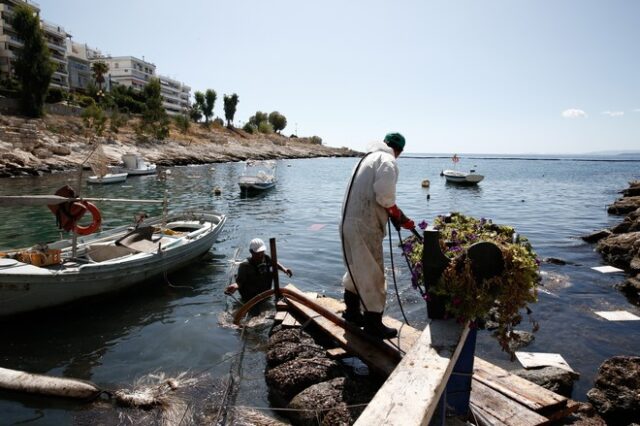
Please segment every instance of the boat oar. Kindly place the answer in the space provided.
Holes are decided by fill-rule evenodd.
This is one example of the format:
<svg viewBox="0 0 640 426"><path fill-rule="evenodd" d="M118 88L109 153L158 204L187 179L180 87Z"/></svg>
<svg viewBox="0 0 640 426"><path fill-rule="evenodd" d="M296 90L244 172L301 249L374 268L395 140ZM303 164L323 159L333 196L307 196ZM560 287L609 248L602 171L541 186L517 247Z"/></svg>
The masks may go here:
<svg viewBox="0 0 640 426"><path fill-rule="evenodd" d="M123 199L109 198L71 198L54 195L30 195L28 196L0 196L0 207L23 206L55 205L74 201L117 202L145 203L148 204L163 204L162 200Z"/></svg>

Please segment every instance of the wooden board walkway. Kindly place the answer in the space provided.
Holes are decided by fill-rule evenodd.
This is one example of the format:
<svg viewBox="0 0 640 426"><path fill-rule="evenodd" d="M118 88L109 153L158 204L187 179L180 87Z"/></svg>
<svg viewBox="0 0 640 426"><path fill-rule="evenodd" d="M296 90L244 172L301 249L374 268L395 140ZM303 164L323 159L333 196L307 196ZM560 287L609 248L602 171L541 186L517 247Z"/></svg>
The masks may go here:
<svg viewBox="0 0 640 426"><path fill-rule="evenodd" d="M399 338L382 350L379 342L375 344L343 329L300 303L290 300L286 303L278 302L278 310L287 310L296 317L298 323L313 322L321 332L333 339L341 347L327 350L331 358L342 358L346 356L357 356L375 372L389 377L357 421L355 425L383 424L388 425L408 425L429 424L446 385L468 330L452 321L432 321L422 332L389 317L384 318L385 324L400 329ZM577 403L517 376L480 358L475 357L471 391L470 408L479 425L524 426L544 425L573 413L579 408ZM321 306L336 313L344 311L344 303L328 297L317 297L316 293L301 293ZM398 352L397 359L389 355L389 346ZM286 287L299 292L294 286L290 285ZM287 318L280 313L280 318Z"/></svg>

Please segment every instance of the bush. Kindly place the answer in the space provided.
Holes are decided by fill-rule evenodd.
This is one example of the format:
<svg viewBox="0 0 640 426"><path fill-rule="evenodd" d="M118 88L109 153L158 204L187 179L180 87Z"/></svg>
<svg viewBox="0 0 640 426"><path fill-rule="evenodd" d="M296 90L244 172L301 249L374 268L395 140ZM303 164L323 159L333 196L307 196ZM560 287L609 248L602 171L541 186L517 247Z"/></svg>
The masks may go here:
<svg viewBox="0 0 640 426"><path fill-rule="evenodd" d="M282 130L286 127L287 123L286 117L278 112L279 111L274 111L269 114L268 119L269 123L272 125L274 130L279 133Z"/></svg>
<svg viewBox="0 0 640 426"><path fill-rule="evenodd" d="M46 103L57 103L61 102L64 98L64 93L61 89L57 88L50 88L47 93L45 100Z"/></svg>
<svg viewBox="0 0 640 426"><path fill-rule="evenodd" d="M243 130L248 133L250 134L254 134L257 130L257 127L253 124L249 122L248 122L243 126Z"/></svg>
<svg viewBox="0 0 640 426"><path fill-rule="evenodd" d="M273 127L270 123L266 121L263 121L259 123L258 127L258 131L261 133L266 134L270 134L274 132L274 128Z"/></svg>
<svg viewBox="0 0 640 426"><path fill-rule="evenodd" d="M79 106L84 107L82 108L87 108L91 106L95 106L96 105L95 101L92 97L83 95L77 95L76 100Z"/></svg>
<svg viewBox="0 0 640 426"><path fill-rule="evenodd" d="M190 119L187 115L181 114L173 117L176 126L183 134L187 134L188 131L190 127L190 123L191 123Z"/></svg>
<svg viewBox="0 0 640 426"><path fill-rule="evenodd" d="M310 138L310 142L313 144L316 144L321 145L322 143L322 138L318 136L313 136Z"/></svg>
<svg viewBox="0 0 640 426"><path fill-rule="evenodd" d="M94 103L85 109L81 114L85 127L88 131L92 132L97 136L102 136L105 128L106 122L106 116L103 110Z"/></svg>
<svg viewBox="0 0 640 426"><path fill-rule="evenodd" d="M298 138L297 135L293 134L292 134L288 137L291 138Z"/></svg>
<svg viewBox="0 0 640 426"><path fill-rule="evenodd" d="M219 117L218 117L214 119L213 122L214 127L219 128L225 127L224 126L224 121Z"/></svg>
<svg viewBox="0 0 640 426"><path fill-rule="evenodd" d="M118 109L114 109L111 113L110 118L110 130L114 133L119 133L119 128L123 126L128 122L129 118L128 114L121 113Z"/></svg>

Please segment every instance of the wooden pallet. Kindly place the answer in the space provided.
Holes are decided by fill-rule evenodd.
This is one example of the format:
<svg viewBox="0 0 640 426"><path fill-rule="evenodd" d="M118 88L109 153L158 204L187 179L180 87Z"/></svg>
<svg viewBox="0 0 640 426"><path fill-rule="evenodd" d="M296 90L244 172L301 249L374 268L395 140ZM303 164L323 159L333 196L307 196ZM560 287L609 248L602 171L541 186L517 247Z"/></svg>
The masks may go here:
<svg viewBox="0 0 640 426"><path fill-rule="evenodd" d="M378 374L390 376L358 420L357 425L375 424L406 425L427 424L444 389L450 369L457 358L458 346L451 346L451 341L465 342L460 338L463 328L458 326L457 336L454 327L443 327L444 321L436 321L436 330L431 330L432 324L427 326L427 332L415 329L389 317L384 318L385 323L400 330L399 337L392 346L405 355L403 360L399 363L370 341L361 339L297 302L290 301L277 306L283 310L287 309L300 322L312 321L323 333L329 336L341 347L327 350L329 357L337 359L356 355ZM579 404L511 373L478 357L475 357L470 404L470 409L476 423L482 425L509 426L525 426L544 425L567 416L577 411ZM336 313L344 311L344 303L328 297L319 297L314 293L307 295L319 305ZM297 290L289 284L290 289Z"/></svg>

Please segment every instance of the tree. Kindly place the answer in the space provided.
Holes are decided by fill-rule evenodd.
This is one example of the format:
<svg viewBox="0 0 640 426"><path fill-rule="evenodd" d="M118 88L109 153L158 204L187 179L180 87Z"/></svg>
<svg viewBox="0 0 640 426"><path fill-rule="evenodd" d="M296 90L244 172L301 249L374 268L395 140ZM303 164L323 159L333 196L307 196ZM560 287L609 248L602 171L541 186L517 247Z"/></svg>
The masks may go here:
<svg viewBox="0 0 640 426"><path fill-rule="evenodd" d="M252 115L249 119L249 123L250 123L257 127L259 126L261 122L266 121L268 121L268 116L265 112L257 111L253 117Z"/></svg>
<svg viewBox="0 0 640 426"><path fill-rule="evenodd" d="M44 113L43 106L46 95L55 67L50 58L50 53L46 45L40 25L39 18L32 8L26 5L19 5L14 8L14 13L11 23L17 34L18 39L23 42L23 47L18 53L15 63L15 73L21 85L21 106L24 114L31 117L41 117Z"/></svg>
<svg viewBox="0 0 640 426"><path fill-rule="evenodd" d="M216 92L211 89L207 89L205 93L205 102L202 111L205 118L205 122L208 123L210 118L213 116L213 112L214 106L217 96Z"/></svg>
<svg viewBox="0 0 640 426"><path fill-rule="evenodd" d="M83 121L84 125L88 132L92 132L96 136L102 136L106 127L107 118L103 110L97 105L94 104L89 106L83 111L81 116Z"/></svg>
<svg viewBox="0 0 640 426"><path fill-rule="evenodd" d="M224 105L225 117L227 121L227 127L233 127L232 125L238 102L239 102L239 98L237 94L233 93L231 96L224 95L223 101L224 99Z"/></svg>
<svg viewBox="0 0 640 426"><path fill-rule="evenodd" d="M161 88L160 81L156 78L152 78L144 88L143 92L146 99L144 111L143 111L140 131L141 135L150 134L158 140L164 140L169 134L169 118L162 104Z"/></svg>
<svg viewBox="0 0 640 426"><path fill-rule="evenodd" d="M91 68L95 81L98 85L99 91L102 91L102 86L105 81L104 75L110 70L108 64L102 61L92 62Z"/></svg>
<svg viewBox="0 0 640 426"><path fill-rule="evenodd" d="M269 114L268 120L269 122L273 127L274 131L278 133L286 127L287 123L286 117L278 112L279 111L274 111Z"/></svg>
<svg viewBox="0 0 640 426"><path fill-rule="evenodd" d="M192 104L188 111L188 114L192 121L197 122L202 118L202 113L200 108L198 104Z"/></svg>
<svg viewBox="0 0 640 426"><path fill-rule="evenodd" d="M210 119L213 115L214 106L217 96L216 92L211 89L207 89L205 93L198 91L194 93L195 101L195 105L198 109L201 114L205 117L205 124L208 124Z"/></svg>

